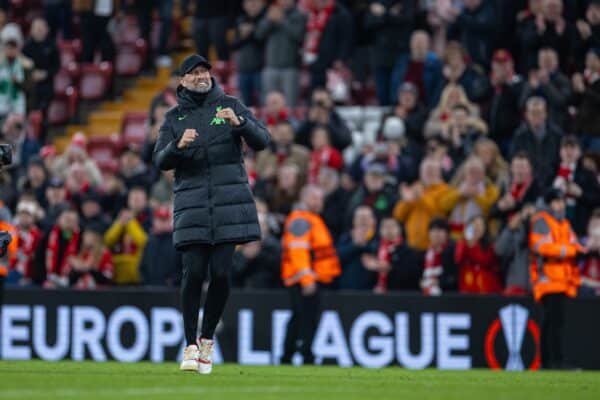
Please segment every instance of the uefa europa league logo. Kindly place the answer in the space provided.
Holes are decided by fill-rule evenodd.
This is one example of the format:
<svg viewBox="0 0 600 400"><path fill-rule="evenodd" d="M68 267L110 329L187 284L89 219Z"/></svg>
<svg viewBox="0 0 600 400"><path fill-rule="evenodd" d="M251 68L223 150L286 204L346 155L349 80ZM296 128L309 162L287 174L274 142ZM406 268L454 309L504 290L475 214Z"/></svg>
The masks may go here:
<svg viewBox="0 0 600 400"><path fill-rule="evenodd" d="M536 322L529 318L529 310L520 304L510 304L500 309L499 314L499 318L493 321L488 330L485 340L485 353L488 364L492 369L500 369L502 368L496 357L494 345L498 333L501 328L504 335L506 347L508 351L508 357L505 367L506 370L519 371L526 369L538 369L540 365L540 357L539 350L540 332ZM521 354L522 347L525 335L528 330L533 338L536 348L535 357L531 364L525 368Z"/></svg>

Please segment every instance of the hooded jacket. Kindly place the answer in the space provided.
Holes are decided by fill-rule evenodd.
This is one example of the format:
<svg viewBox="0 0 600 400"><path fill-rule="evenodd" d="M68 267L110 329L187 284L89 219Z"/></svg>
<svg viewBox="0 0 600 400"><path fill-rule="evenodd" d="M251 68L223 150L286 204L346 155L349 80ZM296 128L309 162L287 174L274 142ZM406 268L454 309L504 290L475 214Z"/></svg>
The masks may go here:
<svg viewBox="0 0 600 400"><path fill-rule="evenodd" d="M213 78L213 87L203 99L180 86L177 90L177 106L168 111L160 130L153 157L156 166L162 170L175 169L174 192L174 222L173 245L179 249L190 244L243 243L260 239L260 232L256 209L243 162L242 139L255 151L263 150L271 139L266 129L238 99L225 95ZM233 127L224 120L215 116L217 111L228 107L243 118L239 126ZM177 144L186 129L195 129L199 136L186 149L178 149Z"/></svg>

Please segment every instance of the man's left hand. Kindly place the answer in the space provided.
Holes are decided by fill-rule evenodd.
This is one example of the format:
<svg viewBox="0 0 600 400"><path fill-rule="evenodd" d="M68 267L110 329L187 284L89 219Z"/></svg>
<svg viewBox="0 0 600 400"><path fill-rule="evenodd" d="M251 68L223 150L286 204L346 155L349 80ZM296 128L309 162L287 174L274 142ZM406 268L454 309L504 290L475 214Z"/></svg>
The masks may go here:
<svg viewBox="0 0 600 400"><path fill-rule="evenodd" d="M238 127L241 123L241 122L238 117L235 113L231 108L224 108L222 109L216 113L216 118L221 118L228 122L231 126Z"/></svg>

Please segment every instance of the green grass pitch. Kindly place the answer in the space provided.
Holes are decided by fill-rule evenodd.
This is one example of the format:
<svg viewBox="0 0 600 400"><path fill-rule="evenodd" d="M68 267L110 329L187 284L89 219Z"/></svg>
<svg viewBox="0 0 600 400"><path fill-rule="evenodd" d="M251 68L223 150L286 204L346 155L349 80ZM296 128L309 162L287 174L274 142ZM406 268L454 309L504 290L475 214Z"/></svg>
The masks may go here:
<svg viewBox="0 0 600 400"><path fill-rule="evenodd" d="M482 370L462 371L439 371L435 370L413 371L394 367L376 370L330 367L296 367L282 366L260 367L232 365L215 365L212 375L205 376L190 372L179 372L176 363L153 364L149 363L126 364L82 362L0 361L0 399L86 399L167 399L171 400L190 399L286 399L366 400L399 399L489 400L500 399L548 400L553 399L600 399L600 372L506 372Z"/></svg>

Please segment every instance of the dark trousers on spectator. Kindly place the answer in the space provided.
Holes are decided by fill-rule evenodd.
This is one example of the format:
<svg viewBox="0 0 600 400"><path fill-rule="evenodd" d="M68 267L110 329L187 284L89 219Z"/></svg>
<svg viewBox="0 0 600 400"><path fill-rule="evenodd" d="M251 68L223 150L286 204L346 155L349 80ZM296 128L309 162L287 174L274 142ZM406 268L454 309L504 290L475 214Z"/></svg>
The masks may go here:
<svg viewBox="0 0 600 400"><path fill-rule="evenodd" d="M390 67L379 66L374 68L374 76L376 88L376 92L380 107L381 106L387 106L391 104L390 96L391 96L390 90L390 86L392 73L392 68Z"/></svg>
<svg viewBox="0 0 600 400"><path fill-rule="evenodd" d="M83 52L82 57L83 61L88 63L93 62L96 50L100 50L102 61L113 61L115 53L114 45L111 37L107 29L110 17L99 16L87 12L81 14L81 19L83 46Z"/></svg>
<svg viewBox="0 0 600 400"><path fill-rule="evenodd" d="M199 312L204 281L210 270L210 282L204 307L201 334L202 338L212 339L217 325L221 317L229 295L233 254L236 246L228 243L213 245L191 245L185 248L182 255L183 269L181 288L182 311L183 315L185 337L188 345L196 343Z"/></svg>
<svg viewBox="0 0 600 400"><path fill-rule="evenodd" d="M46 5L44 7L44 15L49 26L50 30L50 37L55 38L59 30L61 30L63 39L68 40L72 39L71 26L71 18L72 16L71 1L63 1L62 3Z"/></svg>
<svg viewBox="0 0 600 400"><path fill-rule="evenodd" d="M542 298L543 316L541 334L541 346L542 364L544 368L561 368L563 364L562 332L564 324L564 318L565 314L564 307L566 296L562 294L550 294L546 295Z"/></svg>
<svg viewBox="0 0 600 400"><path fill-rule="evenodd" d="M228 17L215 17L211 18L194 18L193 36L196 44L198 54L208 57L208 51L211 44L215 46L218 60L223 61L227 61L229 57L228 45L226 41L226 35L229 25L229 21Z"/></svg>
<svg viewBox="0 0 600 400"><path fill-rule="evenodd" d="M297 284L288 288L291 300L292 316L288 323L286 333L284 344L284 353L281 359L282 364L290 364L293 356L298 350L302 354L304 364L310 364L314 363L314 356L312 352L312 346L315 333L317 327L320 309L320 289L314 295L302 295L302 288L300 284Z"/></svg>
<svg viewBox="0 0 600 400"><path fill-rule="evenodd" d="M238 85L244 104L249 107L252 106L258 106L260 93L261 93L261 70L256 72L238 72Z"/></svg>
<svg viewBox="0 0 600 400"><path fill-rule="evenodd" d="M142 37L146 40L150 49L152 49L151 33L152 31L152 12L155 8L158 9L160 20L160 29L158 47L156 50L158 55L168 55L168 42L172 28L172 22L173 0L136 0L135 4L137 17ZM148 59L152 59L152 57L148 57Z"/></svg>

